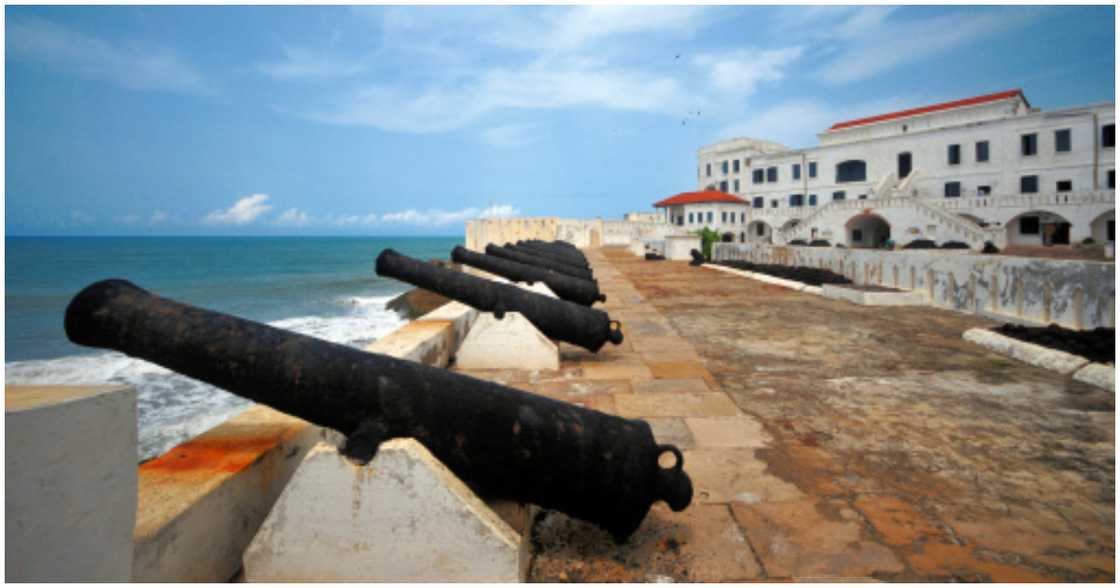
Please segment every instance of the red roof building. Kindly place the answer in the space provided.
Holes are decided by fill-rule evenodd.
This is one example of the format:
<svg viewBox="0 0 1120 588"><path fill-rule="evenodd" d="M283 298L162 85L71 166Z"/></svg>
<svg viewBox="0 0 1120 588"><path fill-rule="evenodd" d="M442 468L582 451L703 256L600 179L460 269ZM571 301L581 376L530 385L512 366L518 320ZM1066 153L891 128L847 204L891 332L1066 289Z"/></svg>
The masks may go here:
<svg viewBox="0 0 1120 588"><path fill-rule="evenodd" d="M654 203L654 207L665 207L677 205L707 203L731 203L748 204L745 200L734 195L714 190L704 190L706 191L688 192L681 193Z"/></svg>
<svg viewBox="0 0 1120 588"><path fill-rule="evenodd" d="M884 114L841 122L834 124L827 131L836 131L848 128L904 118L936 112L989 103L1016 97L1020 98L1030 107L1020 88L1007 91L977 96Z"/></svg>

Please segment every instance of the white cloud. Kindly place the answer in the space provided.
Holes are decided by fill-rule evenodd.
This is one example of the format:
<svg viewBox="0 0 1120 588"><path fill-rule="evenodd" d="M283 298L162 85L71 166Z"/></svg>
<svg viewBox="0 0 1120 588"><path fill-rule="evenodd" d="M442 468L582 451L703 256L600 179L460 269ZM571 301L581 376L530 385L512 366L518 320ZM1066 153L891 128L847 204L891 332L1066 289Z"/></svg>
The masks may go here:
<svg viewBox="0 0 1120 588"><path fill-rule="evenodd" d="M508 124L488 128L481 131L480 136L483 142L495 147L504 148L520 147L534 142L539 139L540 124Z"/></svg>
<svg viewBox="0 0 1120 588"><path fill-rule="evenodd" d="M351 76L362 72L365 68L364 64L358 61L349 61L321 54L308 49L295 47L283 47L284 58L278 62L261 63L256 66L260 73L273 78L287 80L327 79Z"/></svg>
<svg viewBox="0 0 1120 588"><path fill-rule="evenodd" d="M160 224L169 220L170 216L167 212L161 210L157 210L152 213L149 219L149 223L154 225L156 224Z"/></svg>
<svg viewBox="0 0 1120 588"><path fill-rule="evenodd" d="M213 211L205 217L204 222L208 224L227 224L244 225L250 223L273 207L266 203L270 197L265 194L254 194L240 199L228 209Z"/></svg>
<svg viewBox="0 0 1120 588"><path fill-rule="evenodd" d="M96 219L95 217L79 209L75 209L70 211L68 218L71 224L92 224Z"/></svg>
<svg viewBox="0 0 1120 588"><path fill-rule="evenodd" d="M158 90L180 92L207 92L203 77L194 67L166 48L107 41L100 38L81 33L39 18L22 18L7 20L7 48L9 56L43 63L53 68L87 78L104 80L131 90Z"/></svg>
<svg viewBox="0 0 1120 588"><path fill-rule="evenodd" d="M734 93L741 99L754 94L759 85L765 82L781 81L785 76L787 70L801 55L803 48L796 46L786 48L765 50L753 49L739 49L734 51L700 55L694 58L693 63L707 71L711 85L719 91Z"/></svg>
<svg viewBox="0 0 1120 588"><path fill-rule="evenodd" d="M443 132L460 128L478 119L483 115L502 108L551 109L579 106L597 106L615 110L674 113L680 111L687 102L687 94L675 79L636 71L563 65L541 61L519 69L494 68L464 82L434 84L426 87L372 85L337 102L329 108L307 114L308 118L334 124L371 126L391 131L417 133Z"/></svg>
<svg viewBox="0 0 1120 588"><path fill-rule="evenodd" d="M117 223L122 224L134 224L140 221L141 219L140 215L134 213L130 213L125 215L116 217L114 219Z"/></svg>
<svg viewBox="0 0 1120 588"><path fill-rule="evenodd" d="M456 211L445 211L436 209L425 212L420 212L414 209L391 213L386 213L381 216L382 222L431 226L443 226L458 223L477 218L501 218L517 216L520 211L511 205L505 204L501 205L493 205L483 209L471 207Z"/></svg>
<svg viewBox="0 0 1120 588"><path fill-rule="evenodd" d="M905 20L890 20L886 18L890 11L882 11L848 21L849 27L841 27L842 44L817 72L818 78L831 83L848 83L864 80L907 64L918 63L950 51L994 36L1029 23L1041 13L1037 10L1017 7L1013 9L995 9L981 12L971 9L930 17Z"/></svg>
<svg viewBox="0 0 1120 588"><path fill-rule="evenodd" d="M310 221L310 217L307 213L296 208L289 208L281 213L276 219L275 223L279 225L294 226L299 227L307 225Z"/></svg>

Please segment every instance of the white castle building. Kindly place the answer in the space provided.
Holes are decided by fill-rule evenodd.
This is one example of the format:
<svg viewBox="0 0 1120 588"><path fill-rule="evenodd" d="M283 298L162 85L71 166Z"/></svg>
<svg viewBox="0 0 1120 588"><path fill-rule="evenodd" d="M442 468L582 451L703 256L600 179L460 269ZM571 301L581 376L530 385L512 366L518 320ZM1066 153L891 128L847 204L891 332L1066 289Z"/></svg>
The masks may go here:
<svg viewBox="0 0 1120 588"><path fill-rule="evenodd" d="M854 248L882 247L888 240L900 247L920 238L938 243L961 242L978 251L988 240L998 247L1079 244L1090 238L1098 245L1114 241L1115 161L1114 103L1106 103L1047 111L1032 108L1021 90L1013 90L837 123L818 135L820 146L796 150L762 139L734 138L699 149L699 192L681 194L655 203L663 220L678 229L697 230L705 226L722 232L724 241L830 245Z"/></svg>

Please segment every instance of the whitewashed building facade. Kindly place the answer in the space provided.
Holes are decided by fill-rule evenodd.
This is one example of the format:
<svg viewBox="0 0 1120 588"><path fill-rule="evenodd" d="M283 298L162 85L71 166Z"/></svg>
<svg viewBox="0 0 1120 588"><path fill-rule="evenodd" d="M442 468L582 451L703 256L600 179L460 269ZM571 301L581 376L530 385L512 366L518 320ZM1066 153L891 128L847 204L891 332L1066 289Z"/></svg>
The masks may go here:
<svg viewBox="0 0 1120 588"><path fill-rule="evenodd" d="M1031 106L1021 91L1013 90L837 123L818 135L819 146L796 150L765 140L737 138L700 148L698 156L698 188L736 196L730 200L697 196L656 203L664 218L678 229L697 230L705 226L724 232L724 239L739 242L759 241L777 244L826 243L853 248L881 247L888 240L899 246L922 238L941 244L957 240L979 250L988 240L997 246L1077 244L1091 238L1097 245L1114 241L1115 171L1115 114L1113 102L1041 112Z"/></svg>

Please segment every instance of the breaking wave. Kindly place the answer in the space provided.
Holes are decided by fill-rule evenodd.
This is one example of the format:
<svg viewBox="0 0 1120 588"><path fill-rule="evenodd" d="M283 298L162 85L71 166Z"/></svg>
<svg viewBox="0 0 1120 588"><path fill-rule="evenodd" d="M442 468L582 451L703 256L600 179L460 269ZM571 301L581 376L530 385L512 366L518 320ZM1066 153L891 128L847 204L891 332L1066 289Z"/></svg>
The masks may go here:
<svg viewBox="0 0 1120 588"><path fill-rule="evenodd" d="M162 454L170 448L211 428L251 405L248 401L204 383L186 377L151 363L114 352L101 352L51 359L19 361L5 364L6 384L79 385L114 383L131 385L137 392L139 461ZM342 314L335 316L301 316L272 321L269 325L360 349L406 322L385 307L391 296L368 297L348 296L335 301Z"/></svg>

